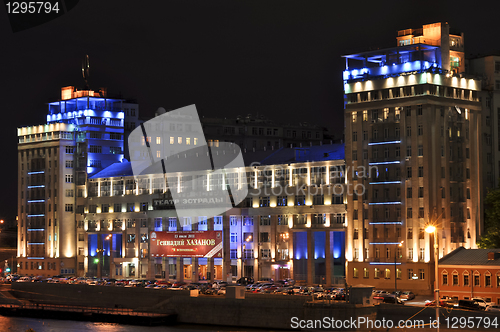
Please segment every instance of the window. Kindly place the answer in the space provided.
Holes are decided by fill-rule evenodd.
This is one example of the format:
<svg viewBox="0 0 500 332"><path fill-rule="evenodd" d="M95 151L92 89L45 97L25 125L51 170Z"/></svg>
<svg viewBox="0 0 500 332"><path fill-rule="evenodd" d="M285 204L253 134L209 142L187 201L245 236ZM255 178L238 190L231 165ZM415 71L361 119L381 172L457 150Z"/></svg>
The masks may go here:
<svg viewBox="0 0 500 332"><path fill-rule="evenodd" d="M386 268L385 271L385 279L390 279L391 277L391 273L390 269Z"/></svg>
<svg viewBox="0 0 500 332"><path fill-rule="evenodd" d="M413 269L408 269L407 272L408 278L409 280L413 279L413 274L414 276Z"/></svg>
<svg viewBox="0 0 500 332"><path fill-rule="evenodd" d="M65 163L66 168L73 168L73 160L66 160Z"/></svg>
<svg viewBox="0 0 500 332"><path fill-rule="evenodd" d="M261 232L260 235L260 242L270 242L270 237L268 232Z"/></svg>
<svg viewBox="0 0 500 332"><path fill-rule="evenodd" d="M135 234L127 234L127 243L135 243Z"/></svg>
<svg viewBox="0 0 500 332"><path fill-rule="evenodd" d="M288 204L288 197L286 196L278 196L277 200L276 201L276 205L279 206L287 206Z"/></svg>
<svg viewBox="0 0 500 332"><path fill-rule="evenodd" d="M419 124L418 127L418 134L419 136L423 135L423 125Z"/></svg>
<svg viewBox="0 0 500 332"><path fill-rule="evenodd" d="M452 276L452 284L453 286L457 286L459 285L458 278L458 274L454 273Z"/></svg>
<svg viewBox="0 0 500 332"><path fill-rule="evenodd" d="M410 137L411 135L411 126L407 126L406 129L406 136Z"/></svg>
<svg viewBox="0 0 500 332"><path fill-rule="evenodd" d="M74 197L74 190L72 189L66 189L65 193L65 197Z"/></svg>
<svg viewBox="0 0 500 332"><path fill-rule="evenodd" d="M412 208L407 208L407 218L410 219L412 218Z"/></svg>
<svg viewBox="0 0 500 332"><path fill-rule="evenodd" d="M356 142L357 140L357 132L353 132L353 142ZM353 114L354 116L354 113Z"/></svg>
<svg viewBox="0 0 500 332"><path fill-rule="evenodd" d="M411 116L411 106L405 106L405 110L406 116Z"/></svg>
<svg viewBox="0 0 500 332"><path fill-rule="evenodd" d="M72 146L66 146L65 149L65 153L68 154L73 154L74 152L74 147Z"/></svg>
<svg viewBox="0 0 500 332"><path fill-rule="evenodd" d="M260 219L260 225L263 226L267 226L271 225L271 221L270 216L261 216Z"/></svg>
<svg viewBox="0 0 500 332"><path fill-rule="evenodd" d="M264 196L266 197L260 197L259 201L260 203L260 207L269 207L270 201L270 197L268 196Z"/></svg>
<svg viewBox="0 0 500 332"><path fill-rule="evenodd" d="M65 212L73 212L73 204L65 204Z"/></svg>
<svg viewBox="0 0 500 332"><path fill-rule="evenodd" d="M409 260L413 260L413 248L409 248L408 251L408 258Z"/></svg>
<svg viewBox="0 0 500 332"><path fill-rule="evenodd" d="M409 187L407 189L407 198L412 198L412 189L413 188Z"/></svg>
<svg viewBox="0 0 500 332"><path fill-rule="evenodd" d="M295 205L300 206L306 205L305 204L305 195L298 195L296 196L295 197Z"/></svg>
<svg viewBox="0 0 500 332"><path fill-rule="evenodd" d="M231 234L230 232L230 242L232 243L236 243L238 242L237 238L237 234L236 232L232 232Z"/></svg>
<svg viewBox="0 0 500 332"><path fill-rule="evenodd" d="M418 177L423 177L424 175L424 170L423 166L419 166L418 171Z"/></svg>
<svg viewBox="0 0 500 332"><path fill-rule="evenodd" d="M109 211L109 206L111 205L107 204L102 204L101 212L106 213L110 212Z"/></svg>
<svg viewBox="0 0 500 332"><path fill-rule="evenodd" d="M480 286L480 275L476 274L478 275L474 275L474 286Z"/></svg>
<svg viewBox="0 0 500 332"><path fill-rule="evenodd" d="M352 152L352 160L356 161L357 159L357 152L358 151L354 150Z"/></svg>
<svg viewBox="0 0 500 332"><path fill-rule="evenodd" d="M115 203L114 206L113 212L121 212L121 203Z"/></svg>
<svg viewBox="0 0 500 332"><path fill-rule="evenodd" d="M142 202L141 205L141 209L139 210L144 211L148 211L148 202Z"/></svg>
<svg viewBox="0 0 500 332"><path fill-rule="evenodd" d="M491 287L491 275L485 275L485 287Z"/></svg>
<svg viewBox="0 0 500 332"><path fill-rule="evenodd" d="M135 203L127 203L127 212L135 212Z"/></svg>
<svg viewBox="0 0 500 332"><path fill-rule="evenodd" d="M146 233L142 233L141 236L141 243L147 243L148 239L148 234Z"/></svg>
<svg viewBox="0 0 500 332"><path fill-rule="evenodd" d="M421 105L417 105L417 115L422 115L423 113L423 106Z"/></svg>
<svg viewBox="0 0 500 332"><path fill-rule="evenodd" d="M425 278L425 270L423 269L419 269L419 278L420 280L424 280Z"/></svg>
<svg viewBox="0 0 500 332"><path fill-rule="evenodd" d="M353 278L357 278L359 277L358 268L353 268Z"/></svg>
<svg viewBox="0 0 500 332"><path fill-rule="evenodd" d="M363 271L363 278L369 278L369 270L368 268L364 268Z"/></svg>
<svg viewBox="0 0 500 332"><path fill-rule="evenodd" d="M230 249L230 259L235 259L239 258L237 256L237 249Z"/></svg>
<svg viewBox="0 0 500 332"><path fill-rule="evenodd" d="M102 153L102 146L90 145L89 148L89 152L92 153Z"/></svg>
<svg viewBox="0 0 500 332"><path fill-rule="evenodd" d="M423 147L424 146L420 145L418 147L418 155L419 157L423 156Z"/></svg>
<svg viewBox="0 0 500 332"><path fill-rule="evenodd" d="M448 285L448 275L447 273L443 273L442 276L442 285Z"/></svg>
<svg viewBox="0 0 500 332"><path fill-rule="evenodd" d="M66 174L65 177L65 182L67 183L71 183L75 182L73 180L73 174Z"/></svg>
<svg viewBox="0 0 500 332"><path fill-rule="evenodd" d="M419 198L423 198L424 196L424 187L419 187L418 192L418 196Z"/></svg>
<svg viewBox="0 0 500 332"><path fill-rule="evenodd" d="M374 270L374 278L377 279L380 277L380 269L376 268Z"/></svg>

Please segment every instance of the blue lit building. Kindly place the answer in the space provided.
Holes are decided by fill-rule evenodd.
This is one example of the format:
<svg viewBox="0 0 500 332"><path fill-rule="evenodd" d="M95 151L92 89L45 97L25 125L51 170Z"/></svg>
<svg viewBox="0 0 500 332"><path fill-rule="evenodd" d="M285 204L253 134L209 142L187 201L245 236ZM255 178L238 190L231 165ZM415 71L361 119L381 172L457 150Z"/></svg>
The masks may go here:
<svg viewBox="0 0 500 332"><path fill-rule="evenodd" d="M134 176L129 162L116 163L90 177L87 184L88 196L84 206L83 227L87 235L82 251L85 257L85 274L98 276L100 263L102 275L118 278L159 278L196 281L200 279L213 280L236 280L243 276L261 280L293 278L302 284L344 285L345 265L345 189L344 146L339 144L254 151L244 153L245 168L226 169L227 177L236 184L249 183L249 194L241 204L221 215L211 218L195 215L187 217L178 217L173 209L169 209L155 203L163 198L167 190L176 190L181 194L188 190L190 171L167 173L166 178L173 187L168 188L163 174L153 174ZM188 230L223 230L223 258L181 258L177 257L149 258L149 234L153 231L174 232ZM207 195L221 185L220 180L207 174L197 177L196 182L207 189ZM172 148L181 149L180 140L174 139ZM181 130L178 135L190 135Z"/></svg>
<svg viewBox="0 0 500 332"><path fill-rule="evenodd" d="M439 258L460 246L474 248L482 227L481 194L480 186L482 175L479 165L482 153L481 144L481 106L477 96L481 86L479 81L464 74L464 55L463 35L451 31L447 23L435 23L418 28L398 31L397 47L346 55L346 68L344 72L345 138L346 168L355 170L347 173L347 182L359 189L347 198L347 230L346 257L348 261L347 278L349 284L370 284L382 289L394 289L395 286L418 293L431 293L434 281L433 264L434 253L430 235L424 232L425 225L432 224L437 226Z"/></svg>
<svg viewBox="0 0 500 332"><path fill-rule="evenodd" d="M78 261L78 255L83 253L79 244L85 243L83 227L83 220L79 219L83 212L81 201L87 198L87 177L114 163L121 162L123 158L125 115L124 108L138 110L138 106L121 99L108 98L106 90L79 90L72 87L61 88L61 100L48 104L47 124L18 128L18 220L18 272L30 275L66 275L83 274L83 257Z"/></svg>

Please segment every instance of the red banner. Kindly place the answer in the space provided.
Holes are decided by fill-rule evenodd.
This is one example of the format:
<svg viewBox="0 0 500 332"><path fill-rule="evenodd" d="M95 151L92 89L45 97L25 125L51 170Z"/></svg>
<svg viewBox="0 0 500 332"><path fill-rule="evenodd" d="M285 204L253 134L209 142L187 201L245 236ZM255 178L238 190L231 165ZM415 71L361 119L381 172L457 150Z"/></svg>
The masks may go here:
<svg viewBox="0 0 500 332"><path fill-rule="evenodd" d="M151 257L211 257L222 258L222 231L189 231L169 232L159 231L150 233L150 247Z"/></svg>

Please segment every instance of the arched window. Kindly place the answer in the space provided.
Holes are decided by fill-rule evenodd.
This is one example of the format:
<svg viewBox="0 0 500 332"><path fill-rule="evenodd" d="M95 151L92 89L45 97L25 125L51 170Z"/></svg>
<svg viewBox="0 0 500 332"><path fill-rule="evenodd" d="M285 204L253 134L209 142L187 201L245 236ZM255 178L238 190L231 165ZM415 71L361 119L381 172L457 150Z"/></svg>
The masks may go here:
<svg viewBox="0 0 500 332"><path fill-rule="evenodd" d="M445 269L442 273L442 285L448 285L448 274L446 270Z"/></svg>

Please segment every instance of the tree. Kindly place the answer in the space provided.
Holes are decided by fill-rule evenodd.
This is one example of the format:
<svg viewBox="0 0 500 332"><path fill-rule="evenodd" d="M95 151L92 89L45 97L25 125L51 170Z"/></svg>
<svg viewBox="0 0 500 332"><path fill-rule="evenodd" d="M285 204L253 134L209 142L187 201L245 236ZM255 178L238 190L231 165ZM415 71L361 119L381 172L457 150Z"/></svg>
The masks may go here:
<svg viewBox="0 0 500 332"><path fill-rule="evenodd" d="M478 247L484 249L493 249L500 248L500 189L496 189L492 190L489 190L485 198L485 216L484 227L485 231L477 243Z"/></svg>

